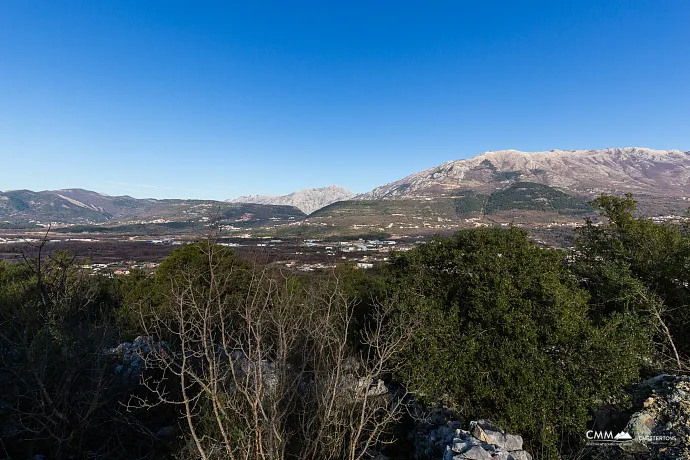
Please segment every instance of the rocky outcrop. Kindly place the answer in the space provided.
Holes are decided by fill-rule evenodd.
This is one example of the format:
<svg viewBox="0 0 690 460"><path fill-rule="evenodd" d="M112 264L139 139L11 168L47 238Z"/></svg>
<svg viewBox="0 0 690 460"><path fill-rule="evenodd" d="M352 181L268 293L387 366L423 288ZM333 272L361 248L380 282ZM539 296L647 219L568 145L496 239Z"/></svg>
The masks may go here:
<svg viewBox="0 0 690 460"><path fill-rule="evenodd" d="M123 342L108 352L115 357L116 361L114 372L126 379L134 381L138 380L145 365L145 358L154 351L160 353L168 347L167 343L160 341L155 341L153 338L145 336L138 336L131 342Z"/></svg>
<svg viewBox="0 0 690 460"><path fill-rule="evenodd" d="M660 375L645 382L639 386L638 391L645 396L641 409L634 413L624 430L632 436L632 440L624 443L620 446L624 452L639 453L641 458L669 459L680 458L686 459L690 457L690 376L680 376Z"/></svg>
<svg viewBox="0 0 690 460"><path fill-rule="evenodd" d="M634 406L633 413L627 416L627 425L617 434L625 436L618 441L610 441L602 443L590 442L577 459L594 460L613 458L625 460L667 460L690 459L690 376L659 375L636 386L632 392ZM622 414L613 414L618 418Z"/></svg>
<svg viewBox="0 0 690 460"><path fill-rule="evenodd" d="M523 440L521 436L509 434L488 420L479 420L470 423L469 431L461 429L462 423L456 420L451 420L439 425L435 423L439 421L438 413L435 420L431 419L431 424L427 424L426 429L418 430L415 435L416 458L451 460L531 460L532 456L523 449Z"/></svg>

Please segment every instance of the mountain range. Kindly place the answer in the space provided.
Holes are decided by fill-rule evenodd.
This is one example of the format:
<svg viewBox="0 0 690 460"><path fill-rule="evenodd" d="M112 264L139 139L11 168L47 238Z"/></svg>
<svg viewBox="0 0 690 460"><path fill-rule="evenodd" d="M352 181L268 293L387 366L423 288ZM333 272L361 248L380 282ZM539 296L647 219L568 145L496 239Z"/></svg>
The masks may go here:
<svg viewBox="0 0 690 460"><path fill-rule="evenodd" d="M591 211L586 201L602 193L633 193L643 213L651 215L682 213L690 203L690 153L677 150L656 150L632 147L597 150L555 150L540 152L523 152L515 150L489 151L468 159L452 161L413 174L359 195L336 185L302 190L283 196L245 196L226 201L137 199L127 196L110 196L82 189L69 189L36 192L25 190L0 192L0 227L18 227L49 223L92 225L110 225L182 222L207 222L213 215L225 223L243 226L302 222L336 227L339 218L346 227L359 228L358 219L370 219L372 228L392 228L391 216L407 216L409 229L419 227L415 221L453 222L502 215L504 219L515 219L515 212L529 212L529 218L547 222L559 215L579 216Z"/></svg>
<svg viewBox="0 0 690 460"><path fill-rule="evenodd" d="M227 201L235 203L248 203L261 204L284 205L293 206L308 214L336 202L347 200L355 196L355 193L337 185L333 185L321 188L310 188L297 191L287 195L253 195L243 196Z"/></svg>
<svg viewBox="0 0 690 460"><path fill-rule="evenodd" d="M28 190L17 190L0 192L0 227L18 227L49 223L62 224L96 225L101 224L143 224L147 223L166 224L172 222L204 222L213 218L225 222L237 222L243 225L265 223L272 220L285 221L304 218L305 214L292 206L231 203L210 200L150 199L139 199L128 196L110 196L83 189L63 189L61 190L36 192Z"/></svg>

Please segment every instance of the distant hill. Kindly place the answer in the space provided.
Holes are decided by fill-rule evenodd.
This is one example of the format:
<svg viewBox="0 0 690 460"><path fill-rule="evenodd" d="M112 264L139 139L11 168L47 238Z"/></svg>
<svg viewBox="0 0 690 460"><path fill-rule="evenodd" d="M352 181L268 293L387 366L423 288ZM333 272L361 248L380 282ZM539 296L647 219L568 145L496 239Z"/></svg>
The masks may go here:
<svg viewBox="0 0 690 460"><path fill-rule="evenodd" d="M287 195L278 196L266 195L254 195L242 196L228 201L234 203L245 203L266 204L294 206L307 214L311 213L326 206L339 201L347 200L355 196L354 192L336 185L319 188L311 188L297 191Z"/></svg>
<svg viewBox="0 0 690 460"><path fill-rule="evenodd" d="M445 219L455 221L459 219L500 214L504 211L532 211L557 214L565 216L579 216L592 210L584 198L570 195L549 186L526 182L521 182L489 194L480 194L470 190L461 192L454 196L443 196L435 198L394 200L351 200L334 203L309 215L310 220L321 218L336 219L346 219L356 224L357 220L364 222L375 222L380 225L385 222L400 221L412 223L415 219L422 222L437 223Z"/></svg>
<svg viewBox="0 0 690 460"><path fill-rule="evenodd" d="M488 194L519 182L528 182L556 188L572 194L590 196L613 192L630 192L636 195L690 197L690 153L676 150L655 150L643 148L613 148L600 150L556 150L540 152L524 152L513 150L486 152L469 159L452 161L411 175L392 183L380 186L355 198L364 200L381 199L398 199L449 196L468 190Z"/></svg>
<svg viewBox="0 0 690 460"><path fill-rule="evenodd" d="M12 225L20 224L43 223L79 224L84 225L125 223L132 224L209 221L213 218L218 218L222 221L237 222L244 225L275 221L301 219L306 214L291 206L229 203L220 201L207 200L151 199L138 199L127 196L110 196L83 189L66 189L62 190L36 192L28 190L19 190L0 192L0 222Z"/></svg>
<svg viewBox="0 0 690 460"><path fill-rule="evenodd" d="M584 217L592 215L593 211L585 197L570 195L553 187L527 182L518 182L503 189L488 193L478 193L470 190L460 191L453 195L418 198L366 200L361 199L336 202L309 215L300 227L289 229L305 238L352 236L367 237L374 235L381 238L388 236L448 234L459 229L490 225L517 225L528 229L537 238L550 244L563 245L568 239L568 232L573 226L582 224Z"/></svg>

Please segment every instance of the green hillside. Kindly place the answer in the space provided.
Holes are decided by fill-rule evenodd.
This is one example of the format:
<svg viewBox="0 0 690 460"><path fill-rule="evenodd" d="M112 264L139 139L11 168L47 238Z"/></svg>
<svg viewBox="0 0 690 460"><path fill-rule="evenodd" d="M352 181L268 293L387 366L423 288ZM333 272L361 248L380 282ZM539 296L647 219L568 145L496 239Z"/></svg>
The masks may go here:
<svg viewBox="0 0 690 460"><path fill-rule="evenodd" d="M459 216L463 216L481 213L488 198L486 195L477 194L472 191L467 191L465 192L461 192L461 195L455 198L455 206L456 212Z"/></svg>
<svg viewBox="0 0 690 460"><path fill-rule="evenodd" d="M375 217L384 217L388 219L392 217L407 217L414 216L430 218L439 217L453 217L456 212L456 199L450 198L439 198L430 200L352 200L336 202L312 213L308 218L335 217L343 218L348 217L362 218Z"/></svg>
<svg viewBox="0 0 690 460"><path fill-rule="evenodd" d="M378 217L390 218L395 216L404 217L417 216L423 218L464 218L510 210L554 212L561 214L581 214L591 210L585 198L572 196L549 186L526 182L520 182L500 191L495 192L490 195L479 194L472 191L464 191L452 198L443 198L418 200L410 199L388 200L351 200L334 203L311 214L309 218L350 218L354 217L364 219Z"/></svg>
<svg viewBox="0 0 690 460"><path fill-rule="evenodd" d="M519 182L503 190L491 194L487 200L485 212L489 214L501 211L518 210L553 212L561 214L581 214L592 210L585 198L573 196L551 187L531 182Z"/></svg>

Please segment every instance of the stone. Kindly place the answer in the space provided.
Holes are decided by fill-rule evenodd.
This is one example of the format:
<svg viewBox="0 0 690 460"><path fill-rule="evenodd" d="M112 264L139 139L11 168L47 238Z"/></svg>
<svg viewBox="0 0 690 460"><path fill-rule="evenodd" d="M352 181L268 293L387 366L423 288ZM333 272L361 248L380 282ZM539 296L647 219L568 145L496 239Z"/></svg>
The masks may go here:
<svg viewBox="0 0 690 460"><path fill-rule="evenodd" d="M509 453L508 458L508 460L532 460L532 456L530 454L523 450L518 450L520 451L514 451Z"/></svg>
<svg viewBox="0 0 690 460"><path fill-rule="evenodd" d="M496 451L498 452L493 453L492 460L511 460L512 458L510 455L510 453L501 451Z"/></svg>
<svg viewBox="0 0 690 460"><path fill-rule="evenodd" d="M460 429L461 423L457 421L440 421L439 426L432 423L426 418L424 425L415 431L415 458L446 460L532 460L531 455L522 450L522 438L508 433L486 420L471 423L471 432ZM449 414L452 418L454 414Z"/></svg>
<svg viewBox="0 0 690 460"><path fill-rule="evenodd" d="M590 446L584 459L617 458L655 460L690 459L690 377L663 374L645 381L632 388L631 394L636 412L627 417L627 424L622 431L629 433L633 438L617 445L605 446Z"/></svg>
<svg viewBox="0 0 690 460"><path fill-rule="evenodd" d="M378 379L376 384L371 383L368 385L367 394L369 396L379 396L388 393L388 389L385 384L383 380Z"/></svg>
<svg viewBox="0 0 690 460"><path fill-rule="evenodd" d="M635 438L646 437L651 436L654 429L657 423L653 416L646 412L639 412L634 414L628 425L628 432Z"/></svg>
<svg viewBox="0 0 690 460"><path fill-rule="evenodd" d="M523 441L521 436L507 434L502 430L494 425L489 420L480 420L475 422L473 428L473 434L476 438L489 444L492 444L500 447L504 450L511 451L515 451L522 450Z"/></svg>
<svg viewBox="0 0 690 460"><path fill-rule="evenodd" d="M429 438L433 438L434 441L440 441L446 443L451 442L455 436L455 430L452 429L446 426L442 426L432 431Z"/></svg>
<svg viewBox="0 0 690 460"><path fill-rule="evenodd" d="M463 425L458 421L456 420L450 420L452 421L448 421L446 425L450 428L456 430L456 433L459 433L463 431L459 428Z"/></svg>
<svg viewBox="0 0 690 460"><path fill-rule="evenodd" d="M463 459L474 460L492 460L491 454L479 446L472 446L466 451L460 454L453 457L453 460Z"/></svg>
<svg viewBox="0 0 690 460"><path fill-rule="evenodd" d="M155 341L152 337L144 336L138 336L131 342L125 342L112 349L108 350L109 354L115 357L119 362L114 365L114 372L126 379L133 381L138 380L145 364L145 358L149 355L153 353L165 354L168 346L166 342L162 341Z"/></svg>
<svg viewBox="0 0 690 460"><path fill-rule="evenodd" d="M454 442L452 446L451 445L451 450L456 453L462 453L466 450L472 445L467 442L458 440L457 443L454 439Z"/></svg>

